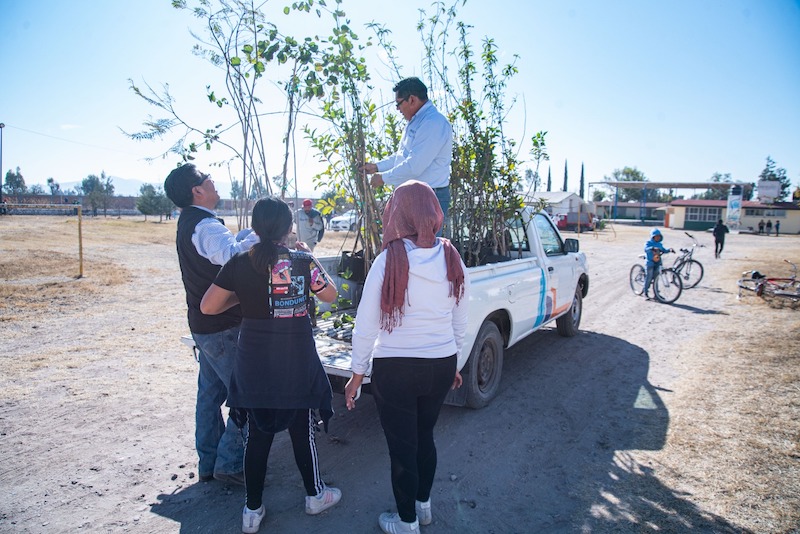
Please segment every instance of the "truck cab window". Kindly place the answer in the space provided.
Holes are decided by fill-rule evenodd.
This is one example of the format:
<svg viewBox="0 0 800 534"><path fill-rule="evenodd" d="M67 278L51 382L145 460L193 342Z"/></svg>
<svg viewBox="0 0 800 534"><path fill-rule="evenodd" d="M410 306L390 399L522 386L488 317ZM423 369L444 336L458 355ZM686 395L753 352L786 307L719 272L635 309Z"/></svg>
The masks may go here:
<svg viewBox="0 0 800 534"><path fill-rule="evenodd" d="M518 215L506 223L505 237L507 249L510 251L519 252L526 252L530 251L530 244L529 244L525 227L520 216Z"/></svg>
<svg viewBox="0 0 800 534"><path fill-rule="evenodd" d="M535 215L534 219L534 223L538 231L544 251L547 256L555 256L564 254L564 250L563 243L549 218L540 213Z"/></svg>

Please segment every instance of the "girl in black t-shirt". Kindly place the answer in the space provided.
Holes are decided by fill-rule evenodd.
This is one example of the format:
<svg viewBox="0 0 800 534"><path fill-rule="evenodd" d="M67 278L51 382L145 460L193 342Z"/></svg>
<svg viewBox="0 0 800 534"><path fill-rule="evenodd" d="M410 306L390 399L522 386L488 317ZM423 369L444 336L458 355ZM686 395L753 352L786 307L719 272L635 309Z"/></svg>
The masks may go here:
<svg viewBox="0 0 800 534"><path fill-rule="evenodd" d="M269 451L276 432L289 430L296 461L302 475L306 492L306 513L315 515L335 505L342 496L339 489L326 486L320 478L314 434L317 421L313 410L318 410L325 427L332 414L330 384L317 354L308 312L310 293L325 302L332 302L339 292L304 243L298 242L294 251L283 245L293 225L289 206L279 199L269 197L258 201L253 209L252 227L261 240L251 250L234 256L221 270L201 302L201 310L206 314L217 314L239 303L243 317L227 402L234 419L240 427L249 422L244 465L247 498L243 513L243 532L257 532L264 515L262 495Z"/></svg>

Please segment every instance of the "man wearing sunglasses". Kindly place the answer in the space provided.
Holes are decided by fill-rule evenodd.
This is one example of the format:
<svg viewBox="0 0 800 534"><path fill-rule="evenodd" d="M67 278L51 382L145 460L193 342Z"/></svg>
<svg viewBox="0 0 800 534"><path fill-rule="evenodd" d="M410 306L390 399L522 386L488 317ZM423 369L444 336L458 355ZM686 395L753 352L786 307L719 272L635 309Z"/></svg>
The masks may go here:
<svg viewBox="0 0 800 534"><path fill-rule="evenodd" d="M447 222L447 213L450 202L449 180L452 157L452 128L449 122L428 99L427 88L423 82L415 77L400 80L394 87L396 108L408 122L400 143L397 153L376 163L367 163L360 167L361 171L372 175L370 182L373 187L379 187L385 184L397 186L409 180L417 180L427 183L433 188Z"/></svg>
<svg viewBox="0 0 800 534"><path fill-rule="evenodd" d="M237 253L248 250L260 240L253 231L239 241L217 216L214 210L219 202L220 197L210 176L201 172L192 164L186 164L173 170L164 181L164 189L168 197L182 211L178 220L176 242L181 274L186 293L189 327L197 348L199 367L196 412L196 448L199 456L198 474L201 481L219 480L227 483L244 484L243 465L244 445L242 435L232 420L224 421L220 408L227 398L241 319L241 313L238 305L219 315L205 315L200 310L200 301L224 264Z"/></svg>

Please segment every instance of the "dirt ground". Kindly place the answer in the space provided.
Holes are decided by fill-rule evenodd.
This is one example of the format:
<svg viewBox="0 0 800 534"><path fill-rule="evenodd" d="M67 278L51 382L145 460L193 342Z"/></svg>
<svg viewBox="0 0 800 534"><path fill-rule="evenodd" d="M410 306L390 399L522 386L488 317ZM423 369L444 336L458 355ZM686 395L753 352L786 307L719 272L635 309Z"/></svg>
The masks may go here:
<svg viewBox="0 0 800 534"><path fill-rule="evenodd" d="M580 235L581 248L588 256L591 280L579 336L564 339L547 327L506 352L502 383L496 400L480 411L445 406L437 428L439 464L433 492L433 524L421 530L426 533L635 532L800 532L800 310L749 296L737 300L736 279L748 268L774 274L789 273L784 258L800 263L800 236L729 235L723 258L715 261L710 234L698 236L708 246L695 256L705 265L705 278L670 307L632 295L627 275L646 239L648 228L617 225L596 235ZM77 223L75 217L4 216L0 218L0 330L4 346L0 381L0 531L26 533L64 532L239 533L245 489L216 482L198 483L193 436L197 363L179 338L187 332L184 299L174 247L175 221L99 218L82 221L84 277L79 279ZM260 532L378 533L377 515L393 509L387 451L371 397L365 396L350 413L337 393L331 432L317 436L323 478L343 491L342 503L316 518L303 514L303 492L287 435L279 436L272 450L265 493L267 515ZM317 254L338 253L344 234L328 233ZM691 243L681 231L665 230L665 245L677 248Z"/></svg>

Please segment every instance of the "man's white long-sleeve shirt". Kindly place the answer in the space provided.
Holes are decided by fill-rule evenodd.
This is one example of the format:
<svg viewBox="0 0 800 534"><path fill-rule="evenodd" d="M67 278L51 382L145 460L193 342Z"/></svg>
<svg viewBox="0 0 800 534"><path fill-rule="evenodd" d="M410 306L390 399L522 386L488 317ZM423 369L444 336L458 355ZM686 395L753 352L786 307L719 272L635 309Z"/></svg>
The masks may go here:
<svg viewBox="0 0 800 534"><path fill-rule="evenodd" d="M378 255L366 279L353 330L352 372L364 375L369 367L370 358L394 357L439 358L461 353L468 319L469 281L463 261L461 266L465 273L464 294L457 305L455 297L449 296L450 286L447 275L444 249L440 242L431 248L418 248L409 240L404 240L409 262L409 278L404 313L401 324L394 328L391 333L380 328L380 302L386 262L386 251Z"/></svg>
<svg viewBox="0 0 800 534"><path fill-rule="evenodd" d="M429 99L417 112L408 123L401 139L399 148L397 153L378 162L377 167L385 184L396 186L412 179L427 183L434 189L449 186L452 157L452 127L446 117L439 112Z"/></svg>
<svg viewBox="0 0 800 534"><path fill-rule="evenodd" d="M193 206L208 212L214 215L214 218L205 218L196 225L192 237L192 242L200 255L216 265L222 266L237 253L248 250L261 241L255 232L251 232L239 242L229 229L216 218L216 213L201 206Z"/></svg>

